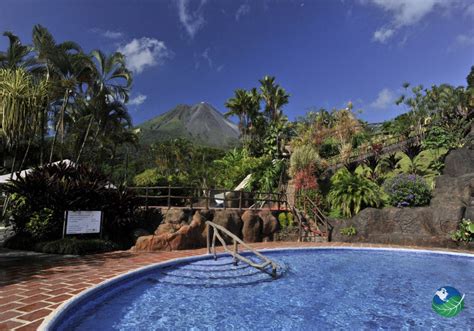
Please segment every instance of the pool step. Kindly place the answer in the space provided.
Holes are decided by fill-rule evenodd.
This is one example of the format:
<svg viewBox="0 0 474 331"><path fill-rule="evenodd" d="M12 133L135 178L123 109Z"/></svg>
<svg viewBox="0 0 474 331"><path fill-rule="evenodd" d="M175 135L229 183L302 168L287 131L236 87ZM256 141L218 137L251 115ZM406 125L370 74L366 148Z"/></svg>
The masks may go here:
<svg viewBox="0 0 474 331"><path fill-rule="evenodd" d="M181 286L199 286L214 287L237 286L250 285L262 282L273 280L271 273L271 267L269 267L266 273L251 267L244 263L240 262L236 265L234 265L232 257L221 257L216 260L205 260L197 261L171 268L163 269L158 277L153 277L150 281L172 285ZM280 270L279 274L282 274L284 270Z"/></svg>

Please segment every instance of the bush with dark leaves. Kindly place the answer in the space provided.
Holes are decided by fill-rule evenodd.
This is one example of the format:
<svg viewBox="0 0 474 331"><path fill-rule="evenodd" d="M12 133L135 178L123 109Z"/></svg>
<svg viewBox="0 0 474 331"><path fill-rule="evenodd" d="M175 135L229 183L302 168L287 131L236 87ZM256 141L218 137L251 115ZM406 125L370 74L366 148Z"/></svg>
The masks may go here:
<svg viewBox="0 0 474 331"><path fill-rule="evenodd" d="M128 227L134 222L133 215L135 208L135 196L123 188L116 188L111 185L106 176L95 168L84 165L75 165L61 162L56 164L51 164L34 169L25 175L11 181L4 187L5 192L10 196L7 208L7 214L18 235L29 235L36 241L54 240L61 238L65 211L70 210L101 210L104 214L104 229L107 235L114 238L119 238L122 233L128 231Z"/></svg>

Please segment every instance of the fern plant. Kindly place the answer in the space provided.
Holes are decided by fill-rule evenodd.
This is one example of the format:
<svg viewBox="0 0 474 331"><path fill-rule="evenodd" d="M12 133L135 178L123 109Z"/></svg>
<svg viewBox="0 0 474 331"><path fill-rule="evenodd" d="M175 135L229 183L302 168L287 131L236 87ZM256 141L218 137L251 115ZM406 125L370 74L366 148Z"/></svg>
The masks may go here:
<svg viewBox="0 0 474 331"><path fill-rule="evenodd" d="M356 214L362 209L366 207L378 207L382 204L381 191L378 185L367 178L357 174L351 174L345 167L336 173L331 179L331 188L328 197L328 202L333 210L339 210L344 217L351 217Z"/></svg>

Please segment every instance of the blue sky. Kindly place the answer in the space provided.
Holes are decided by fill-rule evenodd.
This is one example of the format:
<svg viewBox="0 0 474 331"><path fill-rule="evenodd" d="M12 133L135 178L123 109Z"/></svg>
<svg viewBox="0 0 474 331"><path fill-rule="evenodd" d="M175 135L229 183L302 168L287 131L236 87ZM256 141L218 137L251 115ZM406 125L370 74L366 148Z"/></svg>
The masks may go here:
<svg viewBox="0 0 474 331"><path fill-rule="evenodd" d="M119 50L125 54L130 67L135 73L132 97L129 107L136 125L182 103L193 104L205 100L221 111L225 111L224 104L236 88L249 88L257 86L259 78L267 74L276 76L279 83L291 94L290 103L284 110L291 119L303 114L312 107L341 108L349 101L353 101L355 109L362 109L361 118L373 122L391 118L404 110L392 103L401 92L401 84L406 81L427 86L443 83L465 86L465 78L474 62L474 0L254 0L1 0L0 5L0 31L11 30L29 44L33 25L38 23L47 27L59 41L72 40L79 42L87 52L98 47L107 52ZM0 49L5 49L7 42L6 38L0 38Z"/></svg>

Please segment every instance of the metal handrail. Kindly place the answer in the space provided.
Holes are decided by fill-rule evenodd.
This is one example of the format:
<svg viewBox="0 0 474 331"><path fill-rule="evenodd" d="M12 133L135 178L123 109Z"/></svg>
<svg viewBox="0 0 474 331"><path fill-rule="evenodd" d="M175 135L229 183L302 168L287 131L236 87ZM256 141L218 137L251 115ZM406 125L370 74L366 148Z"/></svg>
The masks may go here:
<svg viewBox="0 0 474 331"><path fill-rule="evenodd" d="M234 265L237 265L237 261L239 260L263 272L268 273L268 272L265 268L271 265L272 269L271 276L276 279L277 275L277 268L279 267L277 263L267 257L263 255L247 244L242 240L224 227L210 221L206 221L207 229L207 250L208 254L211 254L211 248L213 253L215 261L217 259L216 248L216 238L220 241L225 251L232 255L234 260ZM256 263L238 253L238 246L239 244L248 249L257 256L265 262L262 263ZM219 232L221 232L232 238L233 242L233 251L227 247L227 244ZM212 245L211 243L210 234L210 230L211 226L213 228Z"/></svg>

